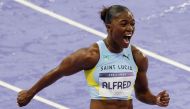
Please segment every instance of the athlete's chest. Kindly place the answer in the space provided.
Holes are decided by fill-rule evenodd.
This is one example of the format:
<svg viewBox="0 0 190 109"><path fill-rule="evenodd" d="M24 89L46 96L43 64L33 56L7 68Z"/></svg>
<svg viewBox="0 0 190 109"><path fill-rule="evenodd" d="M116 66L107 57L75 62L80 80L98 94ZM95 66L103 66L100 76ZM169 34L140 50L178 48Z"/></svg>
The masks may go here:
<svg viewBox="0 0 190 109"><path fill-rule="evenodd" d="M95 81L99 84L100 87L99 92L100 95L108 97L119 96L128 96L125 94L127 94L132 91L131 90L133 87L135 81L136 75L136 69L134 65L132 59L130 62L131 57L130 56L118 55L106 55L108 56L103 56L99 63L96 67L96 70L94 74Z"/></svg>

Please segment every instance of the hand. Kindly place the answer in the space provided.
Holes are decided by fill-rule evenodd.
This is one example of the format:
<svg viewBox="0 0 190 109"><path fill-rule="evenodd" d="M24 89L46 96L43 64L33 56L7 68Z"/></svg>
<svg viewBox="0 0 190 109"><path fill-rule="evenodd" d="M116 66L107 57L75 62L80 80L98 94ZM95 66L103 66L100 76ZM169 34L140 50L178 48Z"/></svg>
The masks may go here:
<svg viewBox="0 0 190 109"><path fill-rule="evenodd" d="M33 97L34 96L27 91L29 90L24 90L22 91L21 91L18 93L17 102L20 107L27 105L31 100Z"/></svg>
<svg viewBox="0 0 190 109"><path fill-rule="evenodd" d="M160 92L157 96L157 100L156 104L161 107L164 107L168 106L170 98L169 99L169 95L165 89L164 91Z"/></svg>

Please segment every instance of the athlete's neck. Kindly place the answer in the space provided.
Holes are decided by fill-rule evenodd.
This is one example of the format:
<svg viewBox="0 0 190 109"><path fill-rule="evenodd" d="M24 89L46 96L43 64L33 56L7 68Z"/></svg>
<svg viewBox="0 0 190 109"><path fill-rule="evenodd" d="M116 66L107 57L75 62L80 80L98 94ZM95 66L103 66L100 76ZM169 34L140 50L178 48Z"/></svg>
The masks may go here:
<svg viewBox="0 0 190 109"><path fill-rule="evenodd" d="M122 52L123 48L115 43L108 35L106 39L104 39L104 42L109 51L114 53L118 53Z"/></svg>

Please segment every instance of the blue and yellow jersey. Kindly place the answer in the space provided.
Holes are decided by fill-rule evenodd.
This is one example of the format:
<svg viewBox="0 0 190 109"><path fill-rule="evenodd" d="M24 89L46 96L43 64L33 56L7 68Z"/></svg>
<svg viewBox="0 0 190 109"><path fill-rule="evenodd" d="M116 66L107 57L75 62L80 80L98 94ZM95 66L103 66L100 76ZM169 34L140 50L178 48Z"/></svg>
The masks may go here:
<svg viewBox="0 0 190 109"><path fill-rule="evenodd" d="M89 70L85 70L85 74L87 82L89 88L89 92L91 97L91 99L100 99L104 100L111 99L121 99L125 100L132 99L132 94L134 87L136 77L138 69L133 57L130 44L128 48L123 49L123 51L119 53L113 53L108 50L103 40L101 40L97 42L99 48L100 58L98 62L95 67Z"/></svg>

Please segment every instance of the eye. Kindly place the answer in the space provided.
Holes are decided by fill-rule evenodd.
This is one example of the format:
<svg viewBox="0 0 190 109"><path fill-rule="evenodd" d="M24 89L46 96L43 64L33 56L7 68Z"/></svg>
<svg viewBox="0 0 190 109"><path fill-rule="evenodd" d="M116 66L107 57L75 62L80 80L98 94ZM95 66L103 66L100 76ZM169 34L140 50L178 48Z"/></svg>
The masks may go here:
<svg viewBox="0 0 190 109"><path fill-rule="evenodd" d="M120 26L122 27L126 27L127 25L134 26L135 26L135 21L134 20L130 21L126 20L123 20L119 22Z"/></svg>
<svg viewBox="0 0 190 109"><path fill-rule="evenodd" d="M132 26L136 25L134 24L136 23L131 23Z"/></svg>
<svg viewBox="0 0 190 109"><path fill-rule="evenodd" d="M120 24L120 25L124 27L128 24L125 23Z"/></svg>
<svg viewBox="0 0 190 109"><path fill-rule="evenodd" d="M133 21L129 24L133 26L135 25L135 21Z"/></svg>
<svg viewBox="0 0 190 109"><path fill-rule="evenodd" d="M125 26L129 23L127 21L123 21L121 22L120 23L121 26Z"/></svg>

